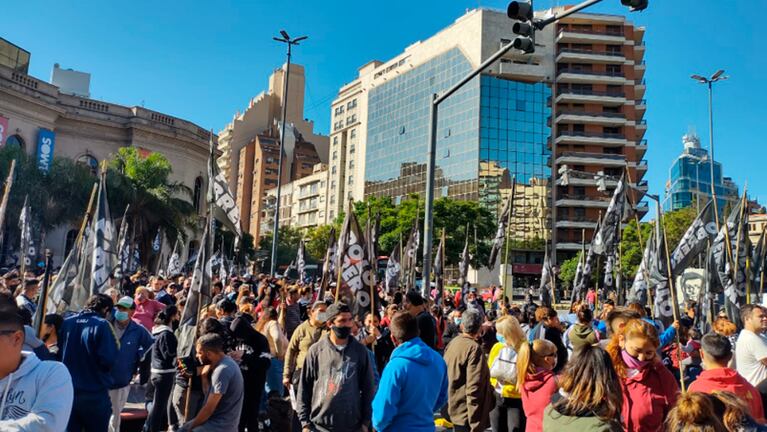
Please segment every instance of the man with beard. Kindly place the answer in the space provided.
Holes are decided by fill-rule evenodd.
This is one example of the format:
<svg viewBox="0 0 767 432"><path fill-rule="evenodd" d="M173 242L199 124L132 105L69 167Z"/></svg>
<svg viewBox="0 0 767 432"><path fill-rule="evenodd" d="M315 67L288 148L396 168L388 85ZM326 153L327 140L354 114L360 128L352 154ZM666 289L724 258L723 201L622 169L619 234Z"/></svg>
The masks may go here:
<svg viewBox="0 0 767 432"><path fill-rule="evenodd" d="M204 405L196 416L180 428L178 432L199 432L232 431L237 430L243 404L244 382L239 366L224 352L225 340L218 334L206 334L199 338L196 345L197 356L203 367L202 373L203 389L206 395Z"/></svg>

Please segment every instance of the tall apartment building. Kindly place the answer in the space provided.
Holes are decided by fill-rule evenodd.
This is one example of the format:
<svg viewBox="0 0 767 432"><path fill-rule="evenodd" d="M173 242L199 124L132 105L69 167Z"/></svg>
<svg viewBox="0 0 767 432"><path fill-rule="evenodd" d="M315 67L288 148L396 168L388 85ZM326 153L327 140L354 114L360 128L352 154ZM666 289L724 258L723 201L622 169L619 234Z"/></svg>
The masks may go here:
<svg viewBox="0 0 767 432"><path fill-rule="evenodd" d="M218 160L219 167L227 178L231 190L237 190L238 175L241 171L240 162L241 150L252 143L260 135L278 136L273 132L278 130L278 123L282 121L283 104L287 103L286 119L288 123L294 125L305 141L313 144L322 162L327 162L328 148L328 136L315 134L313 121L304 118L305 71L303 66L291 63L288 95L283 95L284 90L285 66L275 69L270 77L268 90L251 99L245 111L236 113L233 119L219 134L218 148L222 154ZM241 219L247 220L250 215Z"/></svg>
<svg viewBox="0 0 767 432"><path fill-rule="evenodd" d="M700 141L696 134L687 134L682 137L683 151L674 161L669 172L669 179L666 192L667 196L666 207L669 211L691 206L699 209L711 200L711 159L707 150L701 148ZM717 196L718 207L721 213L728 205L734 205L739 199L738 187L730 178L723 175L722 163L714 161L713 171L714 177L713 183Z"/></svg>
<svg viewBox="0 0 767 432"><path fill-rule="evenodd" d="M261 230L264 215L266 211L265 202L267 191L277 186L278 182L279 154L280 145L279 128L275 131L258 135L239 151L238 173L236 189L237 193L236 200L241 213L241 222L243 230L250 233L256 240L264 234ZM321 161L314 144L306 141L294 125L286 125L285 154L283 158L282 181L283 185L310 175L314 174L314 166Z"/></svg>
<svg viewBox="0 0 767 432"><path fill-rule="evenodd" d="M302 230L333 222L328 217L327 207L328 165L319 163L314 165L312 174L282 185L279 227L288 226ZM263 234L272 232L274 220L274 205L276 201L276 187L268 190L264 199L264 212L262 213L261 230Z"/></svg>
<svg viewBox="0 0 767 432"><path fill-rule="evenodd" d="M642 118L645 110L644 93L643 30L626 21L624 17L582 13L571 16L559 25L548 27L536 35L536 52L528 55L513 50L441 104L438 113L435 195L478 201L493 211L500 211L502 199L510 193L510 176L516 179L518 196L511 228L511 239L541 245L541 240L552 240L563 258L579 250L582 229L589 240L600 211L606 209L612 189L598 193L595 180L580 180L552 191L553 172L564 164L582 171L618 174L627 167L633 184L641 189L636 199L640 201L647 185L642 180L648 166L642 159L647 148L643 136L646 126ZM358 78L341 88L331 108L330 198L334 198L337 212L340 197L391 196L396 198L425 191L430 95L445 91L515 36L511 31L512 21L501 11L478 9L467 12L451 25L426 40L415 42L388 62L373 61L360 68ZM550 10L536 13L540 18L552 14ZM546 238L554 226L554 238ZM637 210L647 211L642 203Z"/></svg>
<svg viewBox="0 0 767 432"><path fill-rule="evenodd" d="M647 191L647 182L643 180L648 168L644 156L647 150L647 142L644 138L647 126L644 116L646 109L645 92L644 29L630 24L623 17L585 14L577 14L559 22L554 29L556 72L553 100L554 136L552 143L554 165L557 169L562 165L581 171L618 177L625 171L632 187L629 198L639 202ZM584 228L588 237L600 213L606 211L611 195L598 192L594 178L572 180L569 186L558 186L555 195L556 242L559 250L578 250ZM637 209L641 217L647 210L646 205L640 204ZM614 188L615 182L608 182L608 188Z"/></svg>

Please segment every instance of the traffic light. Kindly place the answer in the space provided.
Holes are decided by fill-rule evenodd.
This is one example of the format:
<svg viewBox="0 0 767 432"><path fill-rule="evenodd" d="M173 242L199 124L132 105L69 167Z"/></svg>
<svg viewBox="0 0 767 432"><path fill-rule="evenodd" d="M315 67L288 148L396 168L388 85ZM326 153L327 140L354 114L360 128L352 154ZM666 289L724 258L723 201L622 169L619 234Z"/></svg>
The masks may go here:
<svg viewBox="0 0 767 432"><path fill-rule="evenodd" d="M508 4L507 13L508 17L519 22L514 23L512 27L512 32L518 35L512 42L512 47L526 53L531 53L535 51L535 28L533 22L533 7L531 2L523 1L513 1Z"/></svg>
<svg viewBox="0 0 767 432"><path fill-rule="evenodd" d="M562 164L558 170L558 173L560 177L560 183L558 183L562 186L568 186L569 184L569 172L568 165L564 164L563 166Z"/></svg>
<svg viewBox="0 0 767 432"><path fill-rule="evenodd" d="M621 2L624 6L628 6L632 12L637 11L641 11L648 7L649 0L621 0Z"/></svg>
<svg viewBox="0 0 767 432"><path fill-rule="evenodd" d="M597 183L597 190L601 192L605 192L607 190L606 179L604 171L599 171L595 177L595 179Z"/></svg>

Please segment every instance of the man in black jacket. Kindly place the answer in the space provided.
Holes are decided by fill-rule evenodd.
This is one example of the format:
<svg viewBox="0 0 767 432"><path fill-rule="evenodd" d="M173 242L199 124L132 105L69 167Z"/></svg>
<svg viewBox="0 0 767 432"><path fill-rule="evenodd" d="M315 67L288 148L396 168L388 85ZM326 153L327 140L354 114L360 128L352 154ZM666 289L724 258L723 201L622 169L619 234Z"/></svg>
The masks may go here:
<svg viewBox="0 0 767 432"><path fill-rule="evenodd" d="M270 352L267 338L253 328L253 317L246 313L239 313L232 322L230 328L234 341L234 352L230 354L236 361L239 357L239 364L245 386L242 410L239 425L239 431L257 431L259 407L266 380L266 372L270 365Z"/></svg>
<svg viewBox="0 0 767 432"><path fill-rule="evenodd" d="M410 290L406 295L404 305L406 310L417 319L420 332L420 337L424 343L431 348L436 350L437 341L436 328L436 322L429 311L426 303L419 293Z"/></svg>

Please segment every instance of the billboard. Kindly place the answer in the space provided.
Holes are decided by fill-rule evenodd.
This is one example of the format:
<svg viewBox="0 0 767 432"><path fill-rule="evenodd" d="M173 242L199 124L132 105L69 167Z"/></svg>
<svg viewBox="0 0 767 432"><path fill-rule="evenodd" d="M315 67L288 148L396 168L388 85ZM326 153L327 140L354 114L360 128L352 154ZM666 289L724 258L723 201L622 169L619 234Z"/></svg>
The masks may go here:
<svg viewBox="0 0 767 432"><path fill-rule="evenodd" d="M38 169L47 173L52 166L55 142L55 133L52 131L44 128L40 128L38 133L37 148L37 155L36 157Z"/></svg>

